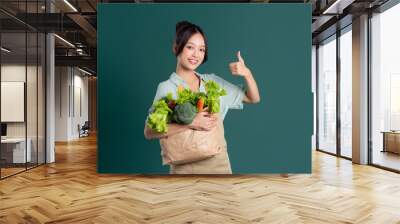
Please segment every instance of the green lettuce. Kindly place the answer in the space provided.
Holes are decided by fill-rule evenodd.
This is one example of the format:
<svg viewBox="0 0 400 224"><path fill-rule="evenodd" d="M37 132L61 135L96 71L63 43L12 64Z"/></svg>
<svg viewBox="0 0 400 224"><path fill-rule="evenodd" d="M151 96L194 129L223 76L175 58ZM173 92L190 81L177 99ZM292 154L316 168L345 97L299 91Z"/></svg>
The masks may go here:
<svg viewBox="0 0 400 224"><path fill-rule="evenodd" d="M160 133L164 133L168 131L168 128L167 123L169 123L171 115L173 111L169 108L167 103L164 98L159 100L153 105L153 111L149 116L147 123L148 126L152 129Z"/></svg>
<svg viewBox="0 0 400 224"><path fill-rule="evenodd" d="M211 80L210 80L205 83L205 87L207 95L206 102L205 104L208 108L210 113L218 113L220 110L220 96L223 96L227 94L225 89L220 88L220 87L215 81Z"/></svg>
<svg viewBox="0 0 400 224"><path fill-rule="evenodd" d="M197 103L196 98L196 93L193 92L189 89L185 89L181 91L178 91L177 96L178 96L176 101L178 105L181 105L187 103L185 102L189 102L194 105Z"/></svg>

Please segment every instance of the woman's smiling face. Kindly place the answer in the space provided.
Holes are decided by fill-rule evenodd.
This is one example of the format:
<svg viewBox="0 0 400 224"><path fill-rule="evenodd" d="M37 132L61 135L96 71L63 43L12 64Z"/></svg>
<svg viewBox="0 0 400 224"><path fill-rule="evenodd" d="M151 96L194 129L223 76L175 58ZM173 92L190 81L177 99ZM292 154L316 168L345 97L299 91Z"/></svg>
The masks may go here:
<svg viewBox="0 0 400 224"><path fill-rule="evenodd" d="M196 33L191 36L181 52L178 56L177 58L180 65L182 67L186 70L194 70L203 62L205 55L206 50L205 43L203 36L199 33Z"/></svg>

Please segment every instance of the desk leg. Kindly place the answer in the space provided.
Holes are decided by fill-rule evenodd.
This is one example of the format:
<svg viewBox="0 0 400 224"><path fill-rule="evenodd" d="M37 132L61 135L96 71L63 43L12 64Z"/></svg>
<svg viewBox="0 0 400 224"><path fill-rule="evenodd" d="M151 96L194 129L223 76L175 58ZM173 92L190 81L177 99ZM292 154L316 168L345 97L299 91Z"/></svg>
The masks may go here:
<svg viewBox="0 0 400 224"><path fill-rule="evenodd" d="M381 152L386 152L386 136L384 132L383 134L383 148Z"/></svg>

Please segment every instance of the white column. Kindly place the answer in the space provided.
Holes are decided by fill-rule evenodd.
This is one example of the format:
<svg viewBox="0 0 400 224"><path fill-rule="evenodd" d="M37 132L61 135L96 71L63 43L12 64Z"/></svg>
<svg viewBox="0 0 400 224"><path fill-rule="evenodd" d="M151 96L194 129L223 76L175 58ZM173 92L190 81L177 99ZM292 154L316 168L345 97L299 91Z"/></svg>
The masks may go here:
<svg viewBox="0 0 400 224"><path fill-rule="evenodd" d="M55 161L54 135L55 133L55 73L54 71L55 63L54 46L55 48L54 39L54 34L47 34L46 39L47 50L46 54L47 60L47 71L46 82L47 86L46 91L46 97L47 97L46 101L47 105L46 112L47 117L46 118L46 142L47 146L46 151L46 163L51 163Z"/></svg>
<svg viewBox="0 0 400 224"><path fill-rule="evenodd" d="M55 162L55 147L54 143L55 125L55 49L54 34L50 33L46 35L46 97L46 163L50 163ZM47 12L53 12L54 8L53 4L48 0L46 5L47 9Z"/></svg>
<svg viewBox="0 0 400 224"><path fill-rule="evenodd" d="M352 82L352 96L353 94L352 106L352 162L359 164L367 164L368 160L368 112L368 84L367 80L368 76L368 65L367 61L368 51L368 42L367 38L368 32L368 15L363 15L353 20L352 27L353 34L352 35L352 53L353 51L352 60L352 75L353 73Z"/></svg>

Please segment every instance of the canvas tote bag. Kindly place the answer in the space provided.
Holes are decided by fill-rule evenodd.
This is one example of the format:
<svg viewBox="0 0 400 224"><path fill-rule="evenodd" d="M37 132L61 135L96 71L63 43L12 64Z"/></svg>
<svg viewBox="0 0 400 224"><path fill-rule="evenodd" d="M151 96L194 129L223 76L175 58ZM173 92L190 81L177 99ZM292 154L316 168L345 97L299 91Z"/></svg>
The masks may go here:
<svg viewBox="0 0 400 224"><path fill-rule="evenodd" d="M202 131L189 129L179 133L160 139L162 162L163 160L163 165L168 165L173 164L175 165L188 163L203 160L211 157L216 155L222 151L226 145L224 134L224 129L222 120L218 118L218 123L212 130L208 131Z"/></svg>

